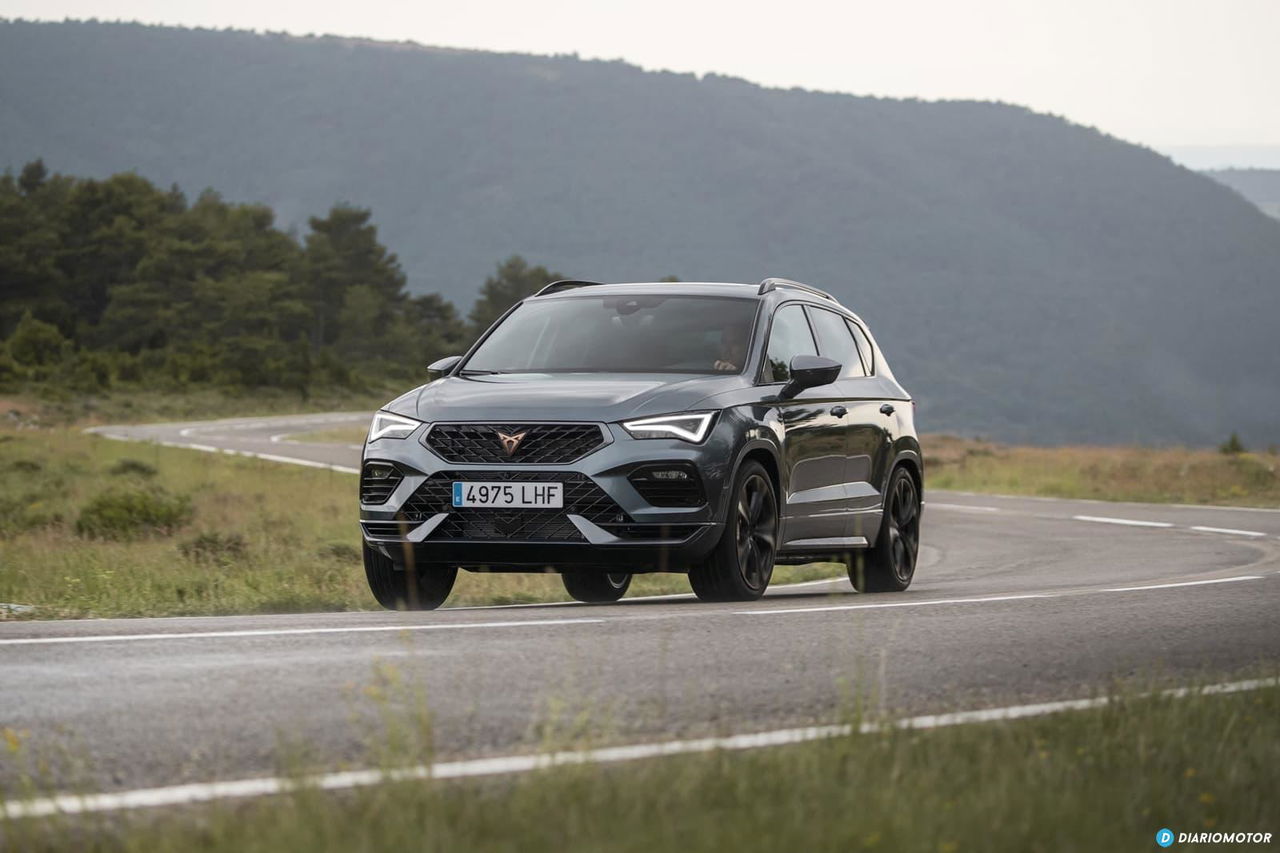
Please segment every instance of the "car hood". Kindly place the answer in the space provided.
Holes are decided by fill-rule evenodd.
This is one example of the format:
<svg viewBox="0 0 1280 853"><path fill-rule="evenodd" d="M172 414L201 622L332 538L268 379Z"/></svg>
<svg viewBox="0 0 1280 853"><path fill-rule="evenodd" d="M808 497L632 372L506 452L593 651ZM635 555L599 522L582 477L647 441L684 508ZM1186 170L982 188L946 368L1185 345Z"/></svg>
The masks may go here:
<svg viewBox="0 0 1280 853"><path fill-rule="evenodd" d="M747 386L745 377L671 374L541 374L516 374L443 377L406 394L384 407L390 411L427 421L583 420L609 422L637 416L671 413L694 409L709 396Z"/></svg>

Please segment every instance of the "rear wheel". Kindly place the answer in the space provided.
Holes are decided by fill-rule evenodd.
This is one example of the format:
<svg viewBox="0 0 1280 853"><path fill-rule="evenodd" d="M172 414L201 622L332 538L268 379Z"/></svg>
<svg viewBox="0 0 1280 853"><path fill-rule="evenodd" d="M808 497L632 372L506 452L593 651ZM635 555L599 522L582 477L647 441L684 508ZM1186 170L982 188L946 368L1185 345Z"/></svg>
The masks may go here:
<svg viewBox="0 0 1280 853"><path fill-rule="evenodd" d="M451 591L456 578L457 567L442 564L418 563L409 568L398 568L392 560L364 542L363 551L365 570L370 589L378 603L387 609L400 610L434 610L444 603Z"/></svg>
<svg viewBox="0 0 1280 853"><path fill-rule="evenodd" d="M595 569L568 569L561 572L562 581L568 594L577 601L588 603L607 603L616 602L624 596L632 579L632 575L628 573L610 573Z"/></svg>
<svg viewBox="0 0 1280 853"><path fill-rule="evenodd" d="M760 598L767 588L774 566L778 525L778 504L772 481L759 462L749 461L736 473L733 498L722 537L706 562L692 570L689 575L690 583L697 597L704 601L748 601Z"/></svg>
<svg viewBox="0 0 1280 853"><path fill-rule="evenodd" d="M908 588L913 578L919 549L920 497L913 478L906 469L899 467L891 475L880 529L874 547L854 554L848 564L848 573L853 586L859 591L868 593L902 591Z"/></svg>

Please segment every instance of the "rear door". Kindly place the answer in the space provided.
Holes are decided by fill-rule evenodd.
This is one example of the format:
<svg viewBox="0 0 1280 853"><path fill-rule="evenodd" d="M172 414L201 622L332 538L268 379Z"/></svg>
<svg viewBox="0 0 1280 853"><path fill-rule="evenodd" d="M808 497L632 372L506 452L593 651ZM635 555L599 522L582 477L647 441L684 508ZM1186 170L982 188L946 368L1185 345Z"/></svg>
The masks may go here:
<svg viewBox="0 0 1280 853"><path fill-rule="evenodd" d="M804 390L796 398L776 403L784 427L783 462L788 474L783 500L786 518L785 535L787 541L836 537L842 536L848 511L845 483L846 444L844 423L830 410L840 402L834 385ZM818 351L806 313L801 303L789 303L777 308L772 321L763 369L764 383L786 383L790 378L789 362L797 355L817 355Z"/></svg>
<svg viewBox="0 0 1280 853"><path fill-rule="evenodd" d="M819 354L840 362L843 367L841 378L833 387L833 395L838 397L840 406L845 410L841 418L845 443L844 483L850 523L841 535L872 538L859 520L860 514L879 510L881 503L880 480L883 461L890 447L891 439L887 428L891 420L880 411L884 403L878 382L870 376L871 371L869 342L859 346L859 329L843 315L812 305L807 308L818 342ZM874 523L877 519L867 517L866 521Z"/></svg>

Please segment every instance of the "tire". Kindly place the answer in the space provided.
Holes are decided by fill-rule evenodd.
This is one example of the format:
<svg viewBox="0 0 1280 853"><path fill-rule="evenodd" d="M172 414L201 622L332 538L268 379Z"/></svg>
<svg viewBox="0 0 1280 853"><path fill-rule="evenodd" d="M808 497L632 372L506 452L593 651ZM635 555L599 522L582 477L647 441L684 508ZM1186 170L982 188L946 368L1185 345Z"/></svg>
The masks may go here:
<svg viewBox="0 0 1280 853"><path fill-rule="evenodd" d="M747 461L735 475L731 503L722 535L707 561L691 570L689 580L695 594L701 601L749 601L759 599L767 588L774 566L778 525L778 501L772 481L765 469L757 461Z"/></svg>
<svg viewBox="0 0 1280 853"><path fill-rule="evenodd" d="M363 548L364 565L370 589L378 603L385 608L393 610L433 610L443 604L452 590L457 574L457 567L438 564L418 563L407 569L397 569L394 562L377 550L364 543Z"/></svg>
<svg viewBox="0 0 1280 853"><path fill-rule="evenodd" d="M624 596L632 580L632 575L628 573L611 573L598 569L568 569L561 572L562 581L568 594L577 601L587 603L609 603L616 602Z"/></svg>
<svg viewBox="0 0 1280 853"><path fill-rule="evenodd" d="M912 581L918 556L919 545L920 498L914 479L904 467L898 467L891 473L880 529L873 547L854 554L847 564L850 581L857 590L864 593L897 592L906 590Z"/></svg>

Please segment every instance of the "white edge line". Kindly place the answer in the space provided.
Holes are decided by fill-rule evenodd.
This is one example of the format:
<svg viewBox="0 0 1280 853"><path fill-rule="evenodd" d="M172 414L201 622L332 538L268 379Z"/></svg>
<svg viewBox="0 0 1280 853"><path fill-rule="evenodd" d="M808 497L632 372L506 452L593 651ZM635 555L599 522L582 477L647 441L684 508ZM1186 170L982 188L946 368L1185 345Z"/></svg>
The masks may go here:
<svg viewBox="0 0 1280 853"><path fill-rule="evenodd" d="M583 617L540 620L524 620L493 622L464 622L409 625L330 627L283 629L256 629L178 633L172 632L137 634L10 638L0 639L0 646L146 641L303 635L355 633L389 633L393 632L485 628L505 628L531 626L554 626L604 623L605 619Z"/></svg>
<svg viewBox="0 0 1280 853"><path fill-rule="evenodd" d="M1268 534L1264 532L1206 526L1191 526L1191 530L1202 532L1232 535L1239 535L1253 537L1264 537Z"/></svg>
<svg viewBox="0 0 1280 853"><path fill-rule="evenodd" d="M927 503L927 507L931 509L943 509L973 512L996 513L1005 512L1002 508L990 506L975 505L955 504L932 501Z"/></svg>
<svg viewBox="0 0 1280 853"><path fill-rule="evenodd" d="M1100 592L1124 592L1206 585L1264 579L1263 576L1251 575L1203 580L1128 587L1104 589Z"/></svg>
<svg viewBox="0 0 1280 853"><path fill-rule="evenodd" d="M65 794L0 803L0 812L11 819L44 817L59 814L79 814L181 805L278 794L309 787L325 790L343 790L389 782L517 774L556 766L612 763L720 750L744 750L781 746L849 736L856 728L850 724L776 730L747 734L528 755L515 755L443 762L393 770L356 770L315 775L295 779L268 777L181 785L83 795ZM869 734L893 728L918 730L969 724L1015 720L1063 712L1104 707L1112 702L1110 697L1089 698L910 717L884 723L865 722L857 726L858 733ZM1177 688L1139 696L1181 698L1192 695L1222 695L1280 686L1280 678L1266 678L1216 684L1198 688Z"/></svg>
<svg viewBox="0 0 1280 853"><path fill-rule="evenodd" d="M874 609L996 602L1031 599L1056 598L1058 594L1046 594L1038 593L1001 596L994 596L974 598L934 599L919 601L842 605L831 605L791 608L777 608L743 611L735 611L735 615L766 615Z"/></svg>
<svg viewBox="0 0 1280 853"><path fill-rule="evenodd" d="M452 612L458 610L515 610L522 607L586 607L585 603L578 601L531 601L510 605L462 605L455 607L441 607L439 613ZM821 584L834 584L844 580L849 580L846 575L832 575L831 578L821 578L817 580L800 580L793 584L783 584L771 585L765 595L787 589L798 589L802 587L817 587ZM618 601L618 606L625 607L632 602L641 601L686 601L697 597L690 593L664 593L659 596L629 596ZM778 595L770 598L777 599Z"/></svg>
<svg viewBox="0 0 1280 853"><path fill-rule="evenodd" d="M1128 519L1109 517L1105 517L1082 515L1073 515L1072 520L1098 523L1102 523L1131 526L1161 528L1173 528L1174 524L1167 522L1160 522Z"/></svg>
<svg viewBox="0 0 1280 853"><path fill-rule="evenodd" d="M983 492L948 490L938 489L934 493L950 494L991 499L1000 499L1020 501L1024 500L1057 503L1081 503L1108 506L1135 506L1155 508L1172 507L1182 509L1275 513L1280 513L1280 507L1255 507L1235 505L1222 505L1178 503L1158 504L1140 502L1082 498L1070 498L1024 495L990 492Z"/></svg>

